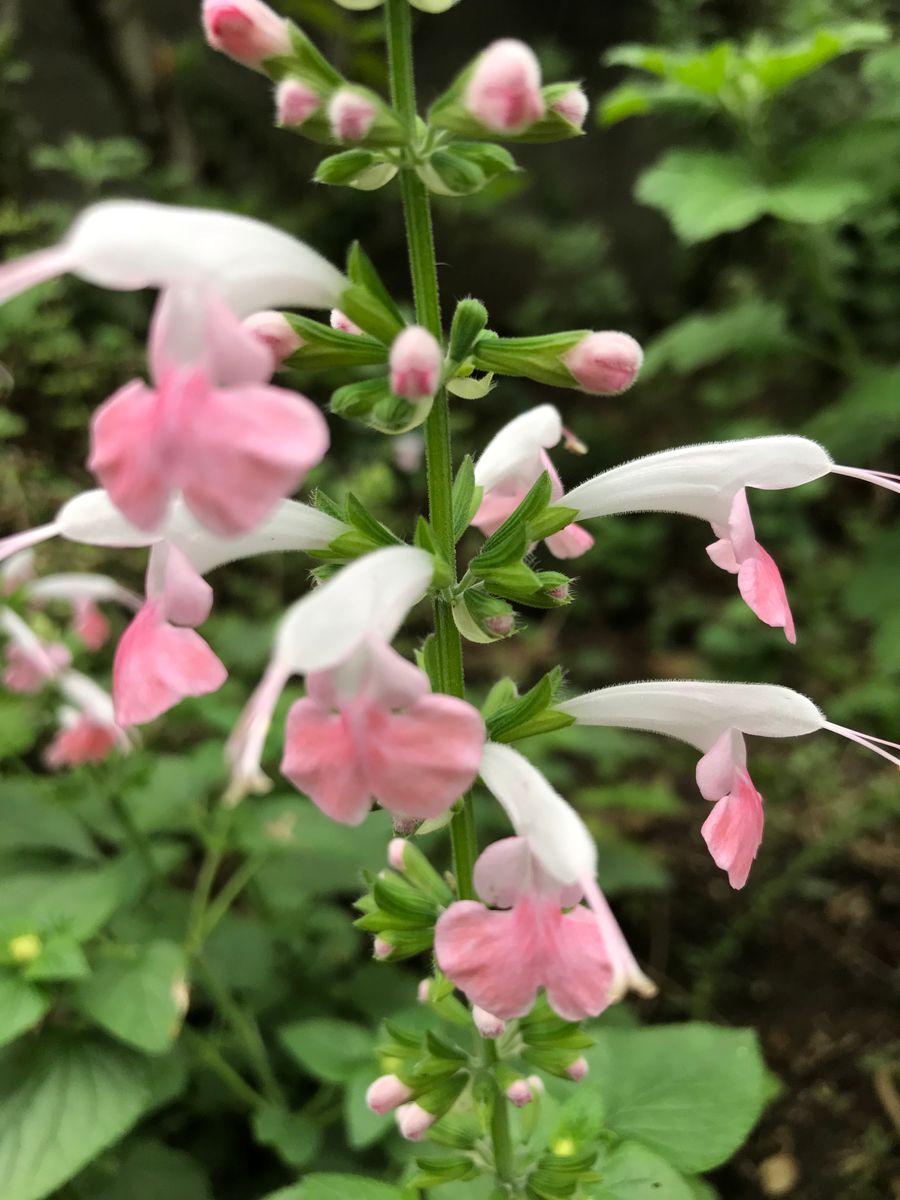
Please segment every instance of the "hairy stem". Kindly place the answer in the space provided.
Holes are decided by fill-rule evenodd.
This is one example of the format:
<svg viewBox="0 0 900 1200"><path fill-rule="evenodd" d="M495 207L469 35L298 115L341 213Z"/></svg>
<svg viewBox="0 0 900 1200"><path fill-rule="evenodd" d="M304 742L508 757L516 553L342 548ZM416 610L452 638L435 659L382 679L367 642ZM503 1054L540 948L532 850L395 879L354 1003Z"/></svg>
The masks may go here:
<svg viewBox="0 0 900 1200"><path fill-rule="evenodd" d="M442 337L440 299L429 193L408 161L400 170L400 184L417 320L441 341ZM453 466L448 395L442 387L435 399L425 427L429 517L439 550L451 569L452 581L456 582L456 555L452 507ZM389 65L392 100L413 139L416 135L417 113L409 0L386 0ZM433 685L448 694L464 697L465 690L461 639L448 602L437 596L434 603L434 628L437 669ZM477 851L477 839L471 795L464 798L450 825L458 895L463 899L474 899L473 869ZM512 1178L513 1152L505 1099L498 1095L490 1128L498 1183ZM486 1061L494 1062L496 1052L492 1043L485 1043Z"/></svg>

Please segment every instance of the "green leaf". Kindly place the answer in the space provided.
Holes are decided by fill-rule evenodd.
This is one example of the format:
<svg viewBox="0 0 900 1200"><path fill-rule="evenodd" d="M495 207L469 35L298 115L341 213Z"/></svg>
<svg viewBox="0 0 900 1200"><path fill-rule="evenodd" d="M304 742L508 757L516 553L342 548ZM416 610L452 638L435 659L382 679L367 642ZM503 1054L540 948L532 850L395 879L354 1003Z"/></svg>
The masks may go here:
<svg viewBox="0 0 900 1200"><path fill-rule="evenodd" d="M134 949L128 958L108 958L100 962L89 979L79 985L75 993L77 1005L83 1013L121 1040L148 1053L155 1054L167 1051L179 1032L184 1013L183 1003L179 994L184 984L186 968L185 956L181 947L172 942L159 940Z"/></svg>
<svg viewBox="0 0 900 1200"><path fill-rule="evenodd" d="M72 1185L85 1200L213 1200L208 1177L203 1167L188 1154L151 1139L136 1139L128 1142L114 1162L104 1159L90 1168ZM110 1174L114 1177L107 1183Z"/></svg>
<svg viewBox="0 0 900 1200"><path fill-rule="evenodd" d="M71 934L64 932L50 933L42 942L41 950L38 956L24 968L23 973L26 978L34 982L45 981L69 981L86 977L90 974L90 967L80 944Z"/></svg>
<svg viewBox="0 0 900 1200"><path fill-rule="evenodd" d="M878 22L855 22L844 25L821 29L811 36L788 45L749 51L754 74L769 94L776 94L797 80L815 71L841 55L888 41L891 34L887 26Z"/></svg>
<svg viewBox="0 0 900 1200"><path fill-rule="evenodd" d="M275 1150L285 1164L299 1170L313 1160L317 1153L321 1139L320 1129L309 1117L275 1106L255 1110L252 1119L254 1136L259 1143Z"/></svg>
<svg viewBox="0 0 900 1200"><path fill-rule="evenodd" d="M50 1001L40 989L28 981L17 971L0 968L0 1046L4 1046L38 1023L50 1008Z"/></svg>
<svg viewBox="0 0 900 1200"><path fill-rule="evenodd" d="M63 1034L45 1034L36 1042L19 1043L0 1054L0 1178L3 1182L3 1200L42 1200L106 1148L122 1137L153 1103L141 1058L106 1041Z"/></svg>
<svg viewBox="0 0 900 1200"><path fill-rule="evenodd" d="M586 1193L592 1200L694 1200L694 1194L690 1186L668 1162L657 1154L636 1142L624 1142L609 1153L608 1157L595 1165L602 1182L587 1186Z"/></svg>
<svg viewBox="0 0 900 1200"><path fill-rule="evenodd" d="M397 1188L362 1176L337 1174L315 1174L306 1176L298 1194L297 1200L353 1200L404 1200L404 1194Z"/></svg>
<svg viewBox="0 0 900 1200"><path fill-rule="evenodd" d="M27 780L14 780L6 783L0 798L0 827L3 831L3 851L34 849L54 851L69 855L93 859L97 857L96 847L82 823L62 806L45 798L40 791Z"/></svg>
<svg viewBox="0 0 900 1200"><path fill-rule="evenodd" d="M642 379L650 378L666 368L684 376L734 354L745 356L766 356L795 349L799 342L787 331L787 313L781 304L752 298L717 312L696 314L675 323L648 346L642 370Z"/></svg>
<svg viewBox="0 0 900 1200"><path fill-rule="evenodd" d="M375 519L368 510L351 491L347 496L346 505L347 519L357 530L370 539L376 545L381 546L402 545L402 540L383 524Z"/></svg>
<svg viewBox="0 0 900 1200"><path fill-rule="evenodd" d="M365 1100L367 1089L377 1076L373 1067L360 1067L354 1071L344 1091L344 1120L347 1139L351 1149L358 1150L366 1148L378 1141L390 1131L394 1124L392 1112L381 1115L372 1112Z"/></svg>
<svg viewBox="0 0 900 1200"><path fill-rule="evenodd" d="M99 869L67 868L8 872L0 881L0 923L4 928L16 926L22 931L65 930L74 937L84 940L96 933L116 910L128 891L129 878L119 862Z"/></svg>
<svg viewBox="0 0 900 1200"><path fill-rule="evenodd" d="M342 1083L350 1079L359 1066L372 1063L374 1052L374 1037L369 1031L358 1025L330 1018L318 1018L291 1024L280 1029L279 1036L284 1047L308 1074L325 1082Z"/></svg>
<svg viewBox="0 0 900 1200"><path fill-rule="evenodd" d="M17 757L31 748L39 736L40 724L30 703L19 698L7 697L0 697L0 761Z"/></svg>
<svg viewBox="0 0 900 1200"><path fill-rule="evenodd" d="M673 149L640 177L635 193L640 201L660 209L669 219L679 237L687 243L700 242L724 232L743 228L759 219L766 211L766 190L755 177L749 162L739 155Z"/></svg>
<svg viewBox="0 0 900 1200"><path fill-rule="evenodd" d="M767 1074L755 1034L749 1030L720 1028L699 1022L637 1030L597 1029L597 1045L585 1053L591 1067L590 1081L581 1086L595 1094L603 1110L603 1125L621 1137L638 1140L680 1170L691 1173L707 1171L726 1161L744 1142L762 1112L767 1096Z"/></svg>

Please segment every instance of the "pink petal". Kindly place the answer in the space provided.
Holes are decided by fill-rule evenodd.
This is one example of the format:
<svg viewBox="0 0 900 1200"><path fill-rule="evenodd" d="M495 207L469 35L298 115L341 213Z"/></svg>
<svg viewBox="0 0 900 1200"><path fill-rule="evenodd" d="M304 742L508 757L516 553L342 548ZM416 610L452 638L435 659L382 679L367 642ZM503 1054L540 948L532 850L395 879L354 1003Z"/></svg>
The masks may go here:
<svg viewBox="0 0 900 1200"><path fill-rule="evenodd" d="M509 837L489 845L479 856L474 869L474 882L477 893L486 904L496 907L508 909L513 907L530 882L532 857L527 841L521 837Z"/></svg>
<svg viewBox="0 0 900 1200"><path fill-rule="evenodd" d="M753 556L756 546L756 537L745 488L741 488L735 495L730 512L728 527L728 539L732 544L737 562L741 563L746 559Z"/></svg>
<svg viewBox="0 0 900 1200"><path fill-rule="evenodd" d="M707 801L715 802L730 792L733 786L737 769L746 765L746 752L742 735L739 730L727 729L714 743L698 762L696 769L696 781L702 795Z"/></svg>
<svg viewBox="0 0 900 1200"><path fill-rule="evenodd" d="M728 572L734 574L738 573L740 566L736 558L734 548L728 538L723 538L705 548L710 559L715 565Z"/></svg>
<svg viewBox="0 0 900 1200"><path fill-rule="evenodd" d="M272 376L276 363L272 347L253 330L238 318L218 295L211 293L207 298L206 329L207 357L211 376L220 387L227 387L267 383Z"/></svg>
<svg viewBox="0 0 900 1200"><path fill-rule="evenodd" d="M227 678L227 671L203 639L192 630L176 628L163 620L156 604L147 602L125 632L118 645L113 668L113 698L117 723L123 726L146 723L154 719L188 696L200 696L217 690Z"/></svg>
<svg viewBox="0 0 900 1200"><path fill-rule="evenodd" d="M731 793L718 801L702 827L702 835L717 866L727 871L731 887L741 889L745 884L762 840L764 824L762 798L755 788L746 769L740 768L736 772L735 785Z"/></svg>
<svg viewBox="0 0 900 1200"><path fill-rule="evenodd" d="M109 622L98 606L89 600L82 600L75 605L73 626L76 634L89 650L98 651L108 639L110 628Z"/></svg>
<svg viewBox="0 0 900 1200"><path fill-rule="evenodd" d="M373 706L369 711L366 728L366 772L374 795L382 806L401 815L423 819L435 817L447 810L473 783L478 773L486 733L478 711L462 700L443 695L426 695L406 711L393 714Z"/></svg>
<svg viewBox="0 0 900 1200"><path fill-rule="evenodd" d="M180 473L185 502L199 520L212 531L226 536L246 532L260 523L281 499L295 491L309 470L321 461L329 445L328 427L321 413L307 398L283 389L264 386L249 386L210 392L205 403L186 415Z"/></svg>
<svg viewBox="0 0 900 1200"><path fill-rule="evenodd" d="M512 513L521 501L525 498L526 490L518 489L507 491L500 485L486 492L471 524L487 536L495 532Z"/></svg>
<svg viewBox="0 0 900 1200"><path fill-rule="evenodd" d="M552 535L546 539L546 545L553 555L560 559L570 559L578 557L590 550L594 544L594 539L591 534L576 523L572 523L557 533Z"/></svg>
<svg viewBox="0 0 900 1200"><path fill-rule="evenodd" d="M336 710L358 698L372 701L383 708L397 709L407 707L431 691L428 676L382 641L372 638L345 662L330 670L311 673L307 678L307 694L323 709Z"/></svg>
<svg viewBox="0 0 900 1200"><path fill-rule="evenodd" d="M199 626L208 618L213 604L213 590L197 571L186 555L170 542L159 542L151 548L146 580L146 597L155 603L164 619L178 625L193 627Z"/></svg>
<svg viewBox="0 0 900 1200"><path fill-rule="evenodd" d="M91 424L91 451L88 465L117 507L139 529L153 530L165 516L171 493L172 462L170 449L164 433L164 397L136 379L118 391L97 410Z"/></svg>
<svg viewBox="0 0 900 1200"><path fill-rule="evenodd" d="M335 714L324 711L311 699L296 701L287 717L284 755L281 766L282 773L332 819L346 825L356 826L363 822L371 807L372 795L358 756L357 742L350 722L343 713Z"/></svg>
<svg viewBox="0 0 900 1200"><path fill-rule="evenodd" d="M588 909L579 906L566 914L560 913L547 933L543 957L536 965L546 988L548 1002L557 1014L567 1020L575 1021L597 1016L609 1005L613 979L613 969L596 919Z"/></svg>
<svg viewBox="0 0 900 1200"><path fill-rule="evenodd" d="M435 954L439 969L477 1005L505 1021L525 1016L534 1005L540 983L533 965L539 933L520 917L519 911L493 912L473 901L461 901L451 905L438 920L435 930Z"/></svg>
<svg viewBox="0 0 900 1200"><path fill-rule="evenodd" d="M43 761L50 770L87 763L97 763L105 760L116 744L118 735L115 727L98 723L86 717L82 717L73 725L58 732L43 754Z"/></svg>
<svg viewBox="0 0 900 1200"><path fill-rule="evenodd" d="M12 692L23 694L33 694L37 692L58 673L68 667L71 661L71 655L67 647L60 643L50 644L43 644L32 653L25 647L11 642L6 649L6 665L2 678L4 685Z"/></svg>
<svg viewBox="0 0 900 1200"><path fill-rule="evenodd" d="M741 565L738 575L738 584L741 595L752 611L765 623L774 627L783 627L788 641L793 645L796 641L795 626L781 575L775 562L763 547L757 544L755 556L744 561Z"/></svg>

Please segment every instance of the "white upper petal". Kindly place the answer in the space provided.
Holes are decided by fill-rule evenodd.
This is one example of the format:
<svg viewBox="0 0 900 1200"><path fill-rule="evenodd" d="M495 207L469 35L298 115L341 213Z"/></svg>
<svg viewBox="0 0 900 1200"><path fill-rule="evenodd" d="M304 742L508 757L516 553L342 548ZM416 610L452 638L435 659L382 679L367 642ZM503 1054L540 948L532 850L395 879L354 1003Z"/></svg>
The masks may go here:
<svg viewBox="0 0 900 1200"><path fill-rule="evenodd" d="M264 309L287 307L329 308L335 306L347 282L343 275L318 253L291 236L255 219L231 213L129 200L100 202L86 209L72 226L63 248L69 269L88 281L109 288L124 290L165 286L189 280L207 281L240 316Z"/></svg>
<svg viewBox="0 0 900 1200"><path fill-rule="evenodd" d="M78 671L67 671L57 680L57 685L62 693L75 707L98 723L112 726L116 725L113 704L110 695L91 679Z"/></svg>
<svg viewBox="0 0 900 1200"><path fill-rule="evenodd" d="M541 472L541 451L557 445L562 436L562 424L560 414L554 406L545 404L524 412L502 428L489 443L475 465L475 482L488 491L503 480L519 478L527 488L535 481Z"/></svg>
<svg viewBox="0 0 900 1200"><path fill-rule="evenodd" d="M603 473L571 490L560 503L578 509L581 518L645 511L679 513L718 523L727 522L732 500L743 486L775 490L802 485L830 473L834 463L824 448L809 439L788 435L745 439L683 447L642 457Z"/></svg>
<svg viewBox="0 0 900 1200"><path fill-rule="evenodd" d="M95 489L75 497L60 509L55 524L61 536L83 544L113 547L147 547L167 539L189 558L198 573L205 574L219 566L248 557L270 552L297 551L323 548L347 529L345 525L332 517L297 501L283 500L257 529L234 538L216 536L205 529L193 518L181 499L174 501L163 525L153 533L140 530L125 519L103 489Z"/></svg>
<svg viewBox="0 0 900 1200"><path fill-rule="evenodd" d="M433 564L430 554L406 545L378 550L359 559L294 604L283 617L276 639L276 660L297 674L330 669L345 661L370 638L390 643L411 608L425 595L433 577Z"/></svg>
<svg viewBox="0 0 900 1200"><path fill-rule="evenodd" d="M489 742L484 747L480 770L481 779L506 811L517 833L526 839L532 852L544 869L561 884L572 885L596 875L597 856L595 843L583 821L574 810L551 786L544 776L519 752L506 745Z"/></svg>
<svg viewBox="0 0 900 1200"><path fill-rule="evenodd" d="M767 737L796 737L816 732L825 725L826 717L808 697L785 687L775 685L664 680L628 684L593 691L557 705L556 709L574 717L578 724L624 728L663 734L687 742L706 753L727 729L737 729L746 734Z"/></svg>
<svg viewBox="0 0 900 1200"><path fill-rule="evenodd" d="M106 601L114 601L133 608L140 603L140 598L110 577L102 574L82 573L60 573L39 578L27 585L26 590L29 597L38 600L62 600L70 602L85 600L97 602Z"/></svg>

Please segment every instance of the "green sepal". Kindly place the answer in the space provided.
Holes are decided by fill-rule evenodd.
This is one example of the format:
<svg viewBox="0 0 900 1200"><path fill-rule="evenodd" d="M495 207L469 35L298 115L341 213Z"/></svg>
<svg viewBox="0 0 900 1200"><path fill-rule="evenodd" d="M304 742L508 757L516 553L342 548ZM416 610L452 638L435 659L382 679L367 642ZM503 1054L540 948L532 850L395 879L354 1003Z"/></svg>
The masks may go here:
<svg viewBox="0 0 900 1200"><path fill-rule="evenodd" d="M461 464L454 480L452 492L453 526L454 541L458 542L470 524L480 506L483 495L483 489L475 483L474 463L470 455L466 455Z"/></svg>
<svg viewBox="0 0 900 1200"><path fill-rule="evenodd" d="M335 538L326 548L307 551L311 557L329 564L336 564L348 562L369 553L383 543L374 542L370 538L356 530L351 530Z"/></svg>
<svg viewBox="0 0 900 1200"><path fill-rule="evenodd" d="M510 637L516 632L514 611L507 603L489 594L481 587L467 589L453 604L453 614L455 623L460 633L468 640L478 644L489 644ZM506 632L495 632L487 622L495 618L507 618L512 619Z"/></svg>
<svg viewBox="0 0 900 1200"><path fill-rule="evenodd" d="M514 682L510 677L506 676L497 681L491 688L481 710L486 722L498 713L515 703L520 696Z"/></svg>
<svg viewBox="0 0 900 1200"><path fill-rule="evenodd" d="M451 144L455 154L466 158L479 166L489 180L521 171L518 165L508 150L494 143L456 141Z"/></svg>
<svg viewBox="0 0 900 1200"><path fill-rule="evenodd" d="M379 377L354 382L338 389L331 395L330 408L332 413L348 419L366 421L378 403L391 396L387 378Z"/></svg>
<svg viewBox="0 0 900 1200"><path fill-rule="evenodd" d="M425 160L416 165L416 173L429 191L436 195L447 197L457 197L475 194L483 189L487 182L487 177L478 165L466 157L454 153L451 147L436 150Z"/></svg>
<svg viewBox="0 0 900 1200"><path fill-rule="evenodd" d="M455 311L450 332L448 356L451 364L461 364L470 356L487 325L488 313L484 305L474 298L468 297L459 302Z"/></svg>
<svg viewBox="0 0 900 1200"><path fill-rule="evenodd" d="M376 907L371 911L353 921L353 926L363 931L380 935L385 932L401 930L414 933L423 930L423 924L419 917L405 917Z"/></svg>
<svg viewBox="0 0 900 1200"><path fill-rule="evenodd" d="M341 152L330 156L320 162L313 177L315 182L331 186L349 186L361 191L374 191L386 185L396 176L398 169L396 165L386 160L383 155L369 150L358 149Z"/></svg>
<svg viewBox="0 0 900 1200"><path fill-rule="evenodd" d="M262 65L267 74L278 82L288 76L295 77L317 92L328 94L345 83L343 77L301 29L289 20L288 26L292 49L292 54L267 59Z"/></svg>
<svg viewBox="0 0 900 1200"><path fill-rule="evenodd" d="M438 904L445 906L452 902L453 896L446 882L431 864L425 855L411 842L407 840L403 848L403 872L412 885L429 896Z"/></svg>
<svg viewBox="0 0 900 1200"><path fill-rule="evenodd" d="M437 1117L443 1116L455 1103L467 1085L468 1081L468 1072L460 1071L451 1077L424 1091L416 1097L416 1102L426 1111Z"/></svg>
<svg viewBox="0 0 900 1200"><path fill-rule="evenodd" d="M535 736L539 736L570 727L576 720L568 714L552 711L548 711L517 727L514 732L495 738L494 740L507 743Z"/></svg>
<svg viewBox="0 0 900 1200"><path fill-rule="evenodd" d="M372 891L376 903L381 910L410 920L417 919L420 925L433 924L437 917L437 906L434 900L418 890L393 871L385 870L375 879Z"/></svg>
<svg viewBox="0 0 900 1200"><path fill-rule="evenodd" d="M345 510L325 492L321 488L317 488L313 494L312 499L313 507L342 522L346 522L346 517Z"/></svg>
<svg viewBox="0 0 900 1200"><path fill-rule="evenodd" d="M522 696L515 696L507 703L495 708L485 716L489 737L492 741L511 741L523 736L519 730L548 712L557 699L562 682L562 672L560 667L555 667ZM504 689L508 695L510 681L500 681L508 685ZM554 713L556 717L566 715Z"/></svg>
<svg viewBox="0 0 900 1200"><path fill-rule="evenodd" d="M341 293L338 307L357 325L367 333L389 346L405 327L405 323L396 311L392 302L390 308L364 284L353 283Z"/></svg>
<svg viewBox="0 0 900 1200"><path fill-rule="evenodd" d="M447 1155L439 1156L431 1155L416 1158L418 1172L409 1183L411 1187L421 1190L432 1188L455 1181L469 1181L478 1177L478 1169L473 1163L471 1158L460 1155Z"/></svg>
<svg viewBox="0 0 900 1200"><path fill-rule="evenodd" d="M396 961L415 956L431 949L433 944L433 929L411 930L396 928L392 928L381 931L379 936L392 947L392 953L384 960L377 961Z"/></svg>
<svg viewBox="0 0 900 1200"><path fill-rule="evenodd" d="M551 499L552 487L548 471L544 471L514 511L498 529L486 540L478 554L468 566L474 574L484 576L486 571L490 571L521 559L527 550L529 539L527 525L545 511Z"/></svg>
<svg viewBox="0 0 900 1200"><path fill-rule="evenodd" d="M383 343L364 334L347 333L311 319L288 313L284 316L296 334L303 339L303 344L287 359L287 365L312 370L328 370L334 368L385 364L388 357L388 349Z"/></svg>
<svg viewBox="0 0 900 1200"><path fill-rule="evenodd" d="M528 523L528 533L532 541L540 541L565 528L579 517L578 510L559 505L555 505L548 508Z"/></svg>
<svg viewBox="0 0 900 1200"><path fill-rule="evenodd" d="M369 292L385 312L390 315L396 327L396 333L401 332L405 325L404 317L380 276L372 261L359 242L355 240L348 252L346 270L351 283L362 287ZM395 333L387 340L392 341Z"/></svg>
<svg viewBox="0 0 900 1200"><path fill-rule="evenodd" d="M551 386L573 389L577 387L577 382L560 358L571 350L592 331L580 330L542 336L515 338L500 338L493 334L484 334L474 349L473 360L477 368L503 375L526 378Z"/></svg>
<svg viewBox="0 0 900 1200"><path fill-rule="evenodd" d="M383 546L402 545L403 541L387 527L372 516L362 503L351 491L347 496L346 505L347 520L356 529L377 545Z"/></svg>

